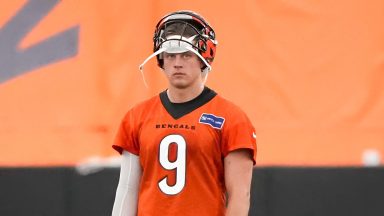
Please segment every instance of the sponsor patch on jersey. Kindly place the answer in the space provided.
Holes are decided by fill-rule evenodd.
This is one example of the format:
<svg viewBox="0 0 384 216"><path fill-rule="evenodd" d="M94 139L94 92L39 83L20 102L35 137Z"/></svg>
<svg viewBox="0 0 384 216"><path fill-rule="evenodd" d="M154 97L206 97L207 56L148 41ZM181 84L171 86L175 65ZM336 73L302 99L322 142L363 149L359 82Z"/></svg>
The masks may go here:
<svg viewBox="0 0 384 216"><path fill-rule="evenodd" d="M214 128L218 129L222 129L222 128L224 124L225 119L222 117L216 116L212 114L203 113L200 118L199 123L206 124L207 124L213 127Z"/></svg>

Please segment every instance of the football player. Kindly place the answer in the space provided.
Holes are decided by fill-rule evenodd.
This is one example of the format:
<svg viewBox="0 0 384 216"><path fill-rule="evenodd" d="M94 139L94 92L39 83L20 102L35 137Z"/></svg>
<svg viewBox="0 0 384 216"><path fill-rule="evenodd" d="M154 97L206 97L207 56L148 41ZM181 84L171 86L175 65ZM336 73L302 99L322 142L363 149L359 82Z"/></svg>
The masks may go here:
<svg viewBox="0 0 384 216"><path fill-rule="evenodd" d="M252 171L256 161L256 136L254 128L245 113L237 106L222 97L204 84L206 80L215 56L217 43L215 32L203 17L192 11L176 11L163 17L156 26L154 37L154 53L148 57L140 67L141 71L149 59L156 56L158 64L169 82L167 89L155 96L135 106L129 110L123 119L113 146L122 156L121 170L112 215L119 216L141 215L146 216L158 215L163 216L225 216L246 216L249 212Z"/></svg>

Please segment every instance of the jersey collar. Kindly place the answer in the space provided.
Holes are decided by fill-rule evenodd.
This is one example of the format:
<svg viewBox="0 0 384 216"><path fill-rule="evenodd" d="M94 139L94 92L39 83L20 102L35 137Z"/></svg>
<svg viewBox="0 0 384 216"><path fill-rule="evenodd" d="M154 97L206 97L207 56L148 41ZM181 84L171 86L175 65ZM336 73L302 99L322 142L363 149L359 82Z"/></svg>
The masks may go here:
<svg viewBox="0 0 384 216"><path fill-rule="evenodd" d="M167 111L174 119L178 119L184 116L202 106L207 103L214 98L217 94L216 92L207 87L205 87L203 91L200 95L193 99L189 101L182 103L172 103L169 99L167 95L166 90L160 93L160 99L164 107Z"/></svg>

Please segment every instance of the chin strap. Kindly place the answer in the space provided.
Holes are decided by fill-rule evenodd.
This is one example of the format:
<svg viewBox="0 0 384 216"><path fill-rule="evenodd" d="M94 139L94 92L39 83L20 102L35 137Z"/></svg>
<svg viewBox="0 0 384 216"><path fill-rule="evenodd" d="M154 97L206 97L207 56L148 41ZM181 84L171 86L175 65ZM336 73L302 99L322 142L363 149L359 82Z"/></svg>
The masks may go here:
<svg viewBox="0 0 384 216"><path fill-rule="evenodd" d="M139 66L139 68L144 84L147 89L149 88L145 78L144 70L144 66L150 59L159 54L165 51L167 49L165 48L161 48L155 52L145 59L143 63Z"/></svg>
<svg viewBox="0 0 384 216"><path fill-rule="evenodd" d="M211 67L207 61L199 54L201 53L199 53L194 49L191 47L185 47L185 48L194 53L201 59L206 66L206 67L203 71L203 72L208 71L206 72L210 72L212 68Z"/></svg>
<svg viewBox="0 0 384 216"><path fill-rule="evenodd" d="M159 54L167 50L166 49L164 46L163 48L161 48L155 52L153 53L145 59L143 63L139 66L139 70L142 71L143 71L144 67L144 66L150 59Z"/></svg>
<svg viewBox="0 0 384 216"><path fill-rule="evenodd" d="M152 58L157 55L167 51L167 47L162 47L164 48L161 48L155 52L153 53L145 59L143 63L139 66L139 69L142 73L144 69L144 65ZM192 52L198 56L203 62L206 66L207 67L203 70L206 71L210 72L212 68L206 60L194 49L192 47L186 46L184 48Z"/></svg>

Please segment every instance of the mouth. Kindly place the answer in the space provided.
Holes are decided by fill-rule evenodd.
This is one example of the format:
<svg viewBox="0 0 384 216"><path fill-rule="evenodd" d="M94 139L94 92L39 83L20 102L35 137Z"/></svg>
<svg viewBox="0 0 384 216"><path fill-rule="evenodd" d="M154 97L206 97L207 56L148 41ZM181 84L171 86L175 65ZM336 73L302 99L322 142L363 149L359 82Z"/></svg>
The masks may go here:
<svg viewBox="0 0 384 216"><path fill-rule="evenodd" d="M181 72L177 72L172 75L174 76L184 76L186 74Z"/></svg>

